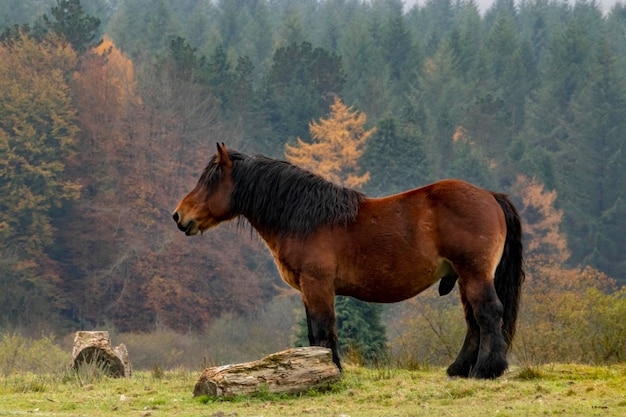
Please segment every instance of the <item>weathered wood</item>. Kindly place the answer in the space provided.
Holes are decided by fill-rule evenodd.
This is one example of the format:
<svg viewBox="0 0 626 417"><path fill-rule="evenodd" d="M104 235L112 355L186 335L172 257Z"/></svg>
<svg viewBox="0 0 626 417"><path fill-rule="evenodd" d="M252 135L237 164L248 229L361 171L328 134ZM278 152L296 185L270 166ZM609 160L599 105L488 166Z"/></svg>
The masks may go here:
<svg viewBox="0 0 626 417"><path fill-rule="evenodd" d="M288 393L293 394L307 391L313 389L321 389L340 379L340 372L332 360L332 354L330 349L319 347L304 347L291 349L269 355L262 359L251 362L208 368L203 371L194 389L194 396L207 395L214 397L229 397L237 395L247 395L263 391L274 393Z"/></svg>
<svg viewBox="0 0 626 417"><path fill-rule="evenodd" d="M75 335L72 354L74 368L87 364L94 364L100 367L113 377L130 377L132 374L132 367L129 358L128 351L123 343L115 347L111 346L110 334L106 331L78 331Z"/></svg>

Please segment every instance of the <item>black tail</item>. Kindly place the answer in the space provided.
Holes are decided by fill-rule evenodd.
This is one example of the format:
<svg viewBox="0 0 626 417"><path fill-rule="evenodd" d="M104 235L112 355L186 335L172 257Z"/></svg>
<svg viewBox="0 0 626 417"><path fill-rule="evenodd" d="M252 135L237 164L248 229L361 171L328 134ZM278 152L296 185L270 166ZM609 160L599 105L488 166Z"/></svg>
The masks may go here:
<svg viewBox="0 0 626 417"><path fill-rule="evenodd" d="M519 215L516 209L506 195L502 194L494 193L495 198L500 205L505 215L507 230L505 245L502 257L497 267L495 275L495 286L497 294L504 307L502 331L509 349L515 334L517 317L521 293L521 287L525 279L525 275L523 261L522 229Z"/></svg>

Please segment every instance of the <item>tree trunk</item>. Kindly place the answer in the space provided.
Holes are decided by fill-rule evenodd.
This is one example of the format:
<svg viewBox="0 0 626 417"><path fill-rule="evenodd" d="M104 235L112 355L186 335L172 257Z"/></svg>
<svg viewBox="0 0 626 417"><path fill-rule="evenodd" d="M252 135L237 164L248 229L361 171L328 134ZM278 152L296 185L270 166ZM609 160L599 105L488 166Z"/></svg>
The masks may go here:
<svg viewBox="0 0 626 417"><path fill-rule="evenodd" d="M330 349L319 347L304 347L290 349L273 354L256 361L239 364L234 364L204 369L194 389L194 396L207 395L214 397L229 397L237 395L247 395L264 391L275 393L288 393L293 394L307 391L313 389L323 389L340 378L340 371L333 362Z"/></svg>
<svg viewBox="0 0 626 417"><path fill-rule="evenodd" d="M100 368L110 376L115 377L130 377L132 374L132 367L129 358L128 351L123 343L116 347L112 347L110 337L108 331L77 331L75 336L72 355L73 357L73 367L77 368L84 365L94 365Z"/></svg>

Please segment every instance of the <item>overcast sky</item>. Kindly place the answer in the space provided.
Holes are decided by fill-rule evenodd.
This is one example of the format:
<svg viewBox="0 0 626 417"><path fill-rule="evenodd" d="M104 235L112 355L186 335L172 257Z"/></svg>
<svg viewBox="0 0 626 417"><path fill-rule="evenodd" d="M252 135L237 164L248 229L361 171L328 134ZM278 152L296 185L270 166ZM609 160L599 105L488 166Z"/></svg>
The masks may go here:
<svg viewBox="0 0 626 417"><path fill-rule="evenodd" d="M602 7L602 8L605 13L610 11L611 7L616 3L620 2L624 3L624 1L612 0L596 0ZM482 12L488 9L495 0L475 0ZM571 4L575 4L576 0L570 0L569 3Z"/></svg>
<svg viewBox="0 0 626 417"><path fill-rule="evenodd" d="M617 3L625 3L626 0L596 0L602 7L602 8L605 13L609 12L613 5ZM479 7L483 14L491 5L495 0L475 0ZM418 3L423 4L425 0L405 0L405 4L409 7L413 4ZM570 0L570 4L574 4L576 0Z"/></svg>

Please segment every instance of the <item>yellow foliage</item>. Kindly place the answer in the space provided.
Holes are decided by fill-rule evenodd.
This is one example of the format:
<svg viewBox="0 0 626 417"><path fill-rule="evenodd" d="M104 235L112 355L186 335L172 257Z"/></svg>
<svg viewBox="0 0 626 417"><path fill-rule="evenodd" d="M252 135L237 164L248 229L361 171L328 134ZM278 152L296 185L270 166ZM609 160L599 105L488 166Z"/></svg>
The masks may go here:
<svg viewBox="0 0 626 417"><path fill-rule="evenodd" d="M370 173L359 174L358 159L362 156L367 139L375 132L375 128L366 131L364 127L366 120L366 115L346 106L339 97L335 97L329 117L318 122L313 121L309 125L313 143L308 143L297 137L297 146L286 145L285 150L286 158L292 163L316 173L333 182L352 188L360 188L370 179Z"/></svg>
<svg viewBox="0 0 626 417"><path fill-rule="evenodd" d="M133 103L140 104L141 100L135 91L136 85L132 61L123 54L106 35L101 44L92 49L91 53L83 56L80 68L74 75L73 87L78 97L79 104L82 109L91 113L92 120L86 120L90 117L83 117L82 124L87 125L89 129L98 125L103 121L98 118L105 114L110 122L112 114L124 115L128 113L128 106ZM95 132L90 132L95 136L100 136Z"/></svg>
<svg viewBox="0 0 626 417"><path fill-rule="evenodd" d="M107 80L110 84L115 83L118 91L123 91L128 98L138 99L135 95L135 88L136 86L132 61L121 52L114 44L110 38L105 35L101 43L93 49L94 53L100 56L106 56L107 60L106 71Z"/></svg>

